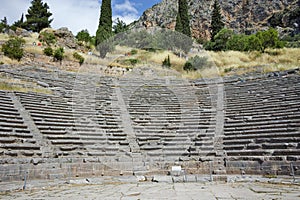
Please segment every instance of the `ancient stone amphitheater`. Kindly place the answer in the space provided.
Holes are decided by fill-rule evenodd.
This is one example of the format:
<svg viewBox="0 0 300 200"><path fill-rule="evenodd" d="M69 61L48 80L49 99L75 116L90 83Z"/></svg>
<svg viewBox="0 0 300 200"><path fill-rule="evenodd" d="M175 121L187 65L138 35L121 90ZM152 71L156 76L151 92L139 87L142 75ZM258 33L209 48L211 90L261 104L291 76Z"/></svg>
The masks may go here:
<svg viewBox="0 0 300 200"><path fill-rule="evenodd" d="M13 84L26 88L28 83L33 83L51 92L20 92L8 90L0 90L0 181L9 181L22 180L26 177L32 179L62 179L68 177L114 176L168 174L179 165L184 174L208 174L214 179L226 179L227 174L292 175L300 175L300 155L300 77L298 69L284 72L235 77L189 81L173 77L145 76L133 76L113 77L61 71L55 68L48 69L25 66L16 69L9 66L0 66L0 76L16 80Z"/></svg>

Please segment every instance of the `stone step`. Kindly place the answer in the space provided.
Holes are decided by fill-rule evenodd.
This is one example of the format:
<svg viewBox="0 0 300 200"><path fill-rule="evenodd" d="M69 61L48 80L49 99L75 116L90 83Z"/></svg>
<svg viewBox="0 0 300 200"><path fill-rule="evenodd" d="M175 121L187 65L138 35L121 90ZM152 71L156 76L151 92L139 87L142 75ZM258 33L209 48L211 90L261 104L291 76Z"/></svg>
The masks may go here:
<svg viewBox="0 0 300 200"><path fill-rule="evenodd" d="M257 129L240 130L230 131L226 131L223 133L227 136L234 135L242 135L240 134L250 135L257 134L259 136L260 134L264 134L264 135L269 133L270 134L280 133L289 132L294 132L298 130L294 128L290 128L288 127L286 128L275 128Z"/></svg>
<svg viewBox="0 0 300 200"><path fill-rule="evenodd" d="M246 150L242 149L244 150L226 150L227 156L271 156L273 154L273 150Z"/></svg>
<svg viewBox="0 0 300 200"><path fill-rule="evenodd" d="M286 131L282 131L280 132L272 132L271 134L269 133L249 133L245 134L244 132L240 132L240 134L229 134L225 133L225 137L222 139L225 141L232 140L249 139L257 139L266 138L264 139L273 138L282 138L295 137L299 137L300 135L300 133L296 131L292 131L288 132Z"/></svg>
<svg viewBox="0 0 300 200"><path fill-rule="evenodd" d="M239 120L238 122L232 121L234 120L226 121L225 122L224 128L231 128L242 127L249 126L253 127L254 126L263 127L274 126L274 127L291 124L294 121L292 120L270 120L266 121L266 119L262 119L256 120L255 121L250 119L246 119L245 121ZM299 121L300 123L300 118Z"/></svg>
<svg viewBox="0 0 300 200"><path fill-rule="evenodd" d="M4 122L0 122L0 126L3 127L11 127L21 129L27 129L27 126L21 121L19 122L15 123L17 122L12 123Z"/></svg>
<svg viewBox="0 0 300 200"><path fill-rule="evenodd" d="M30 144L16 144L18 143L14 144L16 143L12 144L2 144L1 142L0 147L1 148L5 149L20 150L40 150L40 147L29 143Z"/></svg>
<svg viewBox="0 0 300 200"><path fill-rule="evenodd" d="M60 139L58 140L51 140L51 143L54 145L73 145L71 144L76 145L88 145L95 144L95 141L88 141L84 140L72 139L74 140L70 139Z"/></svg>

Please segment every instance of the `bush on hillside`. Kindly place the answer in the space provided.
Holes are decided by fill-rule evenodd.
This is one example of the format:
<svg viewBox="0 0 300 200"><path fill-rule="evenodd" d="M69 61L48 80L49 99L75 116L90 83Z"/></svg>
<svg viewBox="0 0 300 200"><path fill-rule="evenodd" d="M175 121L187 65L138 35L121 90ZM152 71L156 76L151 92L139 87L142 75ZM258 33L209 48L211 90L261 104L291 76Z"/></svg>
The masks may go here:
<svg viewBox="0 0 300 200"><path fill-rule="evenodd" d="M133 50L132 49L130 53L132 54L130 55L135 55L139 52L135 49L134 49Z"/></svg>
<svg viewBox="0 0 300 200"><path fill-rule="evenodd" d="M20 61L23 56L24 52L22 45L25 44L25 40L24 40L20 38L15 37L10 39L2 45L2 50L5 56L6 56L12 59L16 59L16 60Z"/></svg>
<svg viewBox="0 0 300 200"><path fill-rule="evenodd" d="M61 46L60 48L56 49L54 52L53 56L55 61L60 61L61 62L63 60L64 56L64 50Z"/></svg>
<svg viewBox="0 0 300 200"><path fill-rule="evenodd" d="M238 34L233 34L230 39L229 39L225 45L226 45L226 50L243 51L244 51L248 48L247 45L247 37L246 35Z"/></svg>
<svg viewBox="0 0 300 200"><path fill-rule="evenodd" d="M281 40L280 42L278 31L273 28L268 29L270 30L264 31L260 31L256 33L256 36L260 41L262 45L262 51L263 51L268 48L283 48L284 44Z"/></svg>
<svg viewBox="0 0 300 200"><path fill-rule="evenodd" d="M189 59L185 64L183 68L186 71L194 71L205 68L205 67L209 67L210 65L209 61L208 61L207 57L199 57L197 54L197 56L190 58Z"/></svg>
<svg viewBox="0 0 300 200"><path fill-rule="evenodd" d="M77 61L78 59L79 64L82 65L83 64L85 59L84 58L84 57L79 54L80 53L75 52L74 51L73 56Z"/></svg>
<svg viewBox="0 0 300 200"><path fill-rule="evenodd" d="M43 51L43 53L47 56L53 56L53 49L50 47L46 47Z"/></svg>
<svg viewBox="0 0 300 200"><path fill-rule="evenodd" d="M207 42L204 46L206 50L221 51L231 50L240 51L258 51L263 52L268 48L281 48L285 45L284 44L279 38L278 33L275 29L272 28L266 31L260 31L255 34L249 35L240 34L236 34L231 30L226 29L222 29L214 38L214 40L212 41Z"/></svg>
<svg viewBox="0 0 300 200"><path fill-rule="evenodd" d="M40 42L41 42L45 43L49 46L56 43L56 38L54 34L50 32L42 32L41 34L40 32L39 38Z"/></svg>
<svg viewBox="0 0 300 200"><path fill-rule="evenodd" d="M91 41L91 37L87 29L83 30L81 30L81 31L77 33L76 38L78 41L82 41L87 43Z"/></svg>
<svg viewBox="0 0 300 200"><path fill-rule="evenodd" d="M232 30L226 29L222 29L214 38L214 40L209 42L206 44L205 45L205 49L208 50L218 51L227 50L227 45L226 45L229 40L234 36L234 32Z"/></svg>

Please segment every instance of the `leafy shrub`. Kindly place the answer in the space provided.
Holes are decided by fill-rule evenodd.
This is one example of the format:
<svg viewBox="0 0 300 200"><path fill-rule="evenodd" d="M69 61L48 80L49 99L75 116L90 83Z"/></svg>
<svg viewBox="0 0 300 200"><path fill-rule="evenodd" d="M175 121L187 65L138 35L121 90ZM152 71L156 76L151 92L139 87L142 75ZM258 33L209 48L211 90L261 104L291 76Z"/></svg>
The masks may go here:
<svg viewBox="0 0 300 200"><path fill-rule="evenodd" d="M59 48L54 51L54 55L52 56L54 56L54 60L56 61L60 61L60 63L63 59L64 55L64 49L61 47Z"/></svg>
<svg viewBox="0 0 300 200"><path fill-rule="evenodd" d="M224 73L229 73L230 72L235 68L231 67L230 68L226 68L224 69Z"/></svg>
<svg viewBox="0 0 300 200"><path fill-rule="evenodd" d="M234 36L234 32L231 30L223 28L216 36L215 36L213 41L211 41L207 42L204 46L206 50L211 50L216 51L227 50L227 42Z"/></svg>
<svg viewBox="0 0 300 200"><path fill-rule="evenodd" d="M88 31L89 30L84 29L86 30L81 30L81 31L77 33L76 38L78 41L83 41L87 43L91 41L91 37Z"/></svg>
<svg viewBox="0 0 300 200"><path fill-rule="evenodd" d="M233 38L234 34L235 33L231 30L227 29L222 29L214 38L215 46L214 44L214 49L218 51L225 50L227 49L227 42L231 39Z"/></svg>
<svg viewBox="0 0 300 200"><path fill-rule="evenodd" d="M22 45L25 44L25 40L24 40L20 38L15 37L10 39L2 45L2 50L5 56L6 56L12 59L16 59L16 60L20 61L23 56L24 52Z"/></svg>
<svg viewBox="0 0 300 200"><path fill-rule="evenodd" d="M210 65L208 61L207 57L199 57L197 54L197 56L190 58L189 59L185 64L183 68L186 71L196 71L196 70L204 68L209 66Z"/></svg>
<svg viewBox="0 0 300 200"><path fill-rule="evenodd" d="M247 36L243 35L239 35L235 34L227 41L226 45L226 49L230 50L239 51L245 51L247 48Z"/></svg>
<svg viewBox="0 0 300 200"><path fill-rule="evenodd" d="M161 49L176 51L174 50L179 50L184 52L187 53L191 49L193 42L192 38L177 32L169 30L164 30L157 32L155 32L155 34L148 33L145 29L141 31L131 31L125 34L119 34L115 37L115 41L114 43L122 46L126 46L134 48L143 49L147 50L148 51L153 52L157 50L163 50Z"/></svg>
<svg viewBox="0 0 300 200"><path fill-rule="evenodd" d="M43 53L47 56L52 56L53 54L53 49L50 47L46 47L43 51Z"/></svg>
<svg viewBox="0 0 300 200"><path fill-rule="evenodd" d="M129 59L125 60L125 63L128 64L133 65L133 66L137 64L138 62L138 60L136 59Z"/></svg>
<svg viewBox="0 0 300 200"><path fill-rule="evenodd" d="M244 51L258 51L262 52L262 48L263 49L261 40L255 35L249 35L251 36L247 36L247 38L246 43L247 41L246 48L245 47Z"/></svg>
<svg viewBox="0 0 300 200"><path fill-rule="evenodd" d="M270 48L281 48L285 45L284 44L279 38L278 33L275 29L272 28L266 31L260 31L255 34L252 35L236 34L231 30L226 29L222 29L214 38L214 41L207 42L204 46L206 50L221 51L231 50L240 51L259 51L264 52L265 49Z"/></svg>
<svg viewBox="0 0 300 200"><path fill-rule="evenodd" d="M49 32L42 32L39 36L39 40L42 42L45 42L49 47L51 44L55 44L56 42L56 38L54 34Z"/></svg>
<svg viewBox="0 0 300 200"><path fill-rule="evenodd" d="M198 70L194 68L191 62L187 61L184 66L183 69L186 71L195 71Z"/></svg>
<svg viewBox="0 0 300 200"><path fill-rule="evenodd" d="M79 64L82 65L84 61L84 57L79 54L80 53L74 52L73 55L74 58L79 61Z"/></svg>
<svg viewBox="0 0 300 200"><path fill-rule="evenodd" d="M283 48L283 42L279 40L279 36L277 31L273 28L268 29L270 30L264 31L260 31L256 33L256 37L261 41L262 47L262 51L263 51L267 48Z"/></svg>
<svg viewBox="0 0 300 200"><path fill-rule="evenodd" d="M130 53L132 54L130 55L135 55L139 52L135 49L134 49L133 50L132 49Z"/></svg>
<svg viewBox="0 0 300 200"><path fill-rule="evenodd" d="M163 63L162 64L163 67L170 68L171 66L170 57L168 54L168 57L164 59Z"/></svg>

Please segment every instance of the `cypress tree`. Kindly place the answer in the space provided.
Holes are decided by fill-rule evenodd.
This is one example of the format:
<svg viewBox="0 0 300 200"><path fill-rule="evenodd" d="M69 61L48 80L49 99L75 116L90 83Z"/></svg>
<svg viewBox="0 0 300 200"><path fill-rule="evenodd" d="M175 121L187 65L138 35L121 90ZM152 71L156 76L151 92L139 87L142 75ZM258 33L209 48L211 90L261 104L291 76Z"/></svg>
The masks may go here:
<svg viewBox="0 0 300 200"><path fill-rule="evenodd" d="M218 1L219 0L215 0L214 2L212 14L212 18L211 25L212 35L211 39L214 40L214 38L217 34L218 32L224 28L224 22L222 21L222 17L221 12L220 5Z"/></svg>
<svg viewBox="0 0 300 200"><path fill-rule="evenodd" d="M191 33L189 21L188 9L188 5L186 0L179 0L177 20L179 20L176 23L180 22L177 28L180 30L181 28L179 27L183 27L182 28L181 34L182 33L188 36L191 36Z"/></svg>
<svg viewBox="0 0 300 200"><path fill-rule="evenodd" d="M50 19L48 18L52 16L52 14L49 10L48 12L49 6L48 7L47 3L43 3L42 0L32 0L31 3L31 5L28 10L28 14L26 14L26 18L27 20L25 25L27 30L30 30L34 32L39 32L43 29L49 27L53 19Z"/></svg>
<svg viewBox="0 0 300 200"><path fill-rule="evenodd" d="M97 50L100 50L100 56L104 58L107 52L103 46L102 44L101 47L98 46L113 35L112 30L112 15L111 0L102 0L101 11L98 29L96 33L96 45L99 49Z"/></svg>
<svg viewBox="0 0 300 200"><path fill-rule="evenodd" d="M182 33L183 32L182 21L181 23L180 13L178 13L176 19L176 23L175 30L178 32Z"/></svg>

